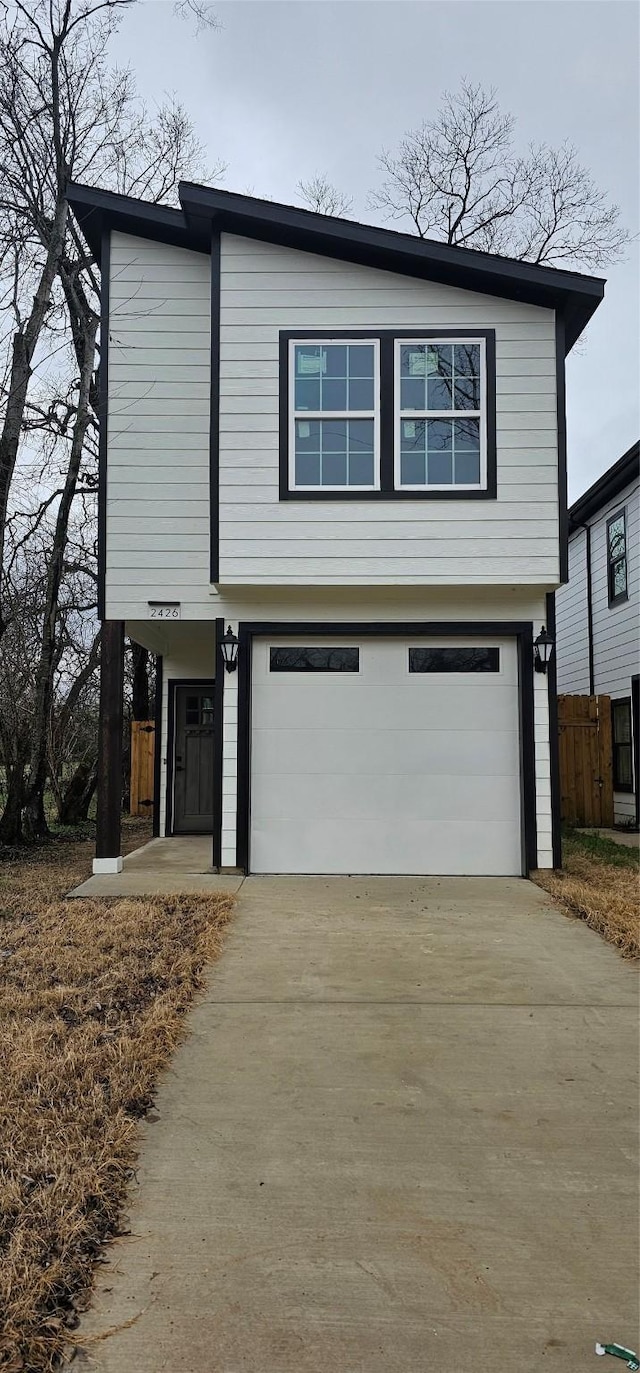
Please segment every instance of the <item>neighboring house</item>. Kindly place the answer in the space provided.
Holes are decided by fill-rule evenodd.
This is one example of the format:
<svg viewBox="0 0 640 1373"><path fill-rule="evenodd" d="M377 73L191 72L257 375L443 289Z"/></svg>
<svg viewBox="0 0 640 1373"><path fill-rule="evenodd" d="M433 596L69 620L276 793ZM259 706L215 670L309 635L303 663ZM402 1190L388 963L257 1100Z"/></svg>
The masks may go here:
<svg viewBox="0 0 640 1373"><path fill-rule="evenodd" d="M168 209L75 185L68 192L76 218L102 263L103 323L99 546L100 608L103 624L101 747L96 871L118 871L123 633L151 649L161 661L156 831L160 834L212 833L214 866L255 872L521 874L556 862L559 854L554 676L534 671L534 640L554 619L554 594L567 570L564 359L603 297L601 280L458 248L218 190L182 184L179 209ZM224 672L221 663L227 629L239 643L236 672Z"/></svg>
<svg viewBox="0 0 640 1373"><path fill-rule="evenodd" d="M557 596L557 687L561 693L610 695L612 702L612 726L614 813L616 822L638 824L639 807L640 761L640 446L637 442L569 509L569 580Z"/></svg>

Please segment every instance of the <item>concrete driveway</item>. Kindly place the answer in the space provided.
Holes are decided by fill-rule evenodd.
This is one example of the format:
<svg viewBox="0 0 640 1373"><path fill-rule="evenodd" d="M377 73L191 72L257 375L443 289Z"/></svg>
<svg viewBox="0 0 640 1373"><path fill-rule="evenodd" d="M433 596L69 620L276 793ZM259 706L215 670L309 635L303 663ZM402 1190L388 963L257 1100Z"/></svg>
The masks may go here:
<svg viewBox="0 0 640 1373"><path fill-rule="evenodd" d="M484 1373L595 1369L595 1340L637 1340L636 972L586 927L554 911L539 888L518 879L300 878L248 878L239 893L237 918L207 996L191 1016L191 1039L179 1052L157 1098L158 1121L147 1126L138 1187L131 1210L132 1237L113 1247L83 1336L129 1324L79 1357L81 1365L112 1373Z"/></svg>

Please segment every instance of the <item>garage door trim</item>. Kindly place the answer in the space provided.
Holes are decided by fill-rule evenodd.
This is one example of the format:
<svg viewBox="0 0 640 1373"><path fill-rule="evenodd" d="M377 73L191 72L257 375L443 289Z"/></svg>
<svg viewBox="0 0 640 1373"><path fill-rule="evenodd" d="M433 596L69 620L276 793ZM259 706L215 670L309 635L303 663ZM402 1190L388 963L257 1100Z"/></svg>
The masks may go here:
<svg viewBox="0 0 640 1373"><path fill-rule="evenodd" d="M238 629L239 647L238 656L237 865L248 874L250 867L251 710L251 678L253 637L365 637L388 638L449 637L514 638L517 644L520 741L520 777L522 856L522 873L524 877L537 866L537 846L533 680L533 623L528 621L332 622L276 622L241 622Z"/></svg>

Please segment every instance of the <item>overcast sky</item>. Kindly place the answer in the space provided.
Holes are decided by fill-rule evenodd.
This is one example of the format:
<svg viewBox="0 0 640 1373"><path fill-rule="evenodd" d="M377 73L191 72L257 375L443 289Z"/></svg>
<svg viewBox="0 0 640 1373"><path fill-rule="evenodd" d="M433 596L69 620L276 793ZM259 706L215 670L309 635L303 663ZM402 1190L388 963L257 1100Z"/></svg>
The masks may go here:
<svg viewBox="0 0 640 1373"><path fill-rule="evenodd" d="M639 7L620 0L435 0L234 0L214 5L222 29L195 35L193 22L177 19L170 0L145 0L126 14L112 56L133 66L142 92L151 103L174 91L189 112L212 163L226 162L225 188L295 203L297 181L320 171L354 198L353 217L383 222L366 208L366 195L379 179L376 157L383 146L394 149L403 134L436 112L443 88L456 89L463 77L497 88L502 106L518 118L518 141L573 142L600 186L620 205L627 228L639 232ZM574 500L638 438L639 427L640 332L638 250L634 243L624 264L602 270L608 281L605 299L588 330L567 361L570 500Z"/></svg>

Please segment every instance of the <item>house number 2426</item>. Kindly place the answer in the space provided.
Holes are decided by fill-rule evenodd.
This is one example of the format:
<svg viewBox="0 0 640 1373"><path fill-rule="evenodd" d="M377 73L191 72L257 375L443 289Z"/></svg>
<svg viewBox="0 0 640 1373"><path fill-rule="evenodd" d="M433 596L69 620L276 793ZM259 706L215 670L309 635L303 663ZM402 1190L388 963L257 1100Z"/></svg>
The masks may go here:
<svg viewBox="0 0 640 1373"><path fill-rule="evenodd" d="M173 604L169 603L163 604L158 603L149 606L149 618L166 620L170 619L178 621L181 617L181 608L179 604Z"/></svg>

